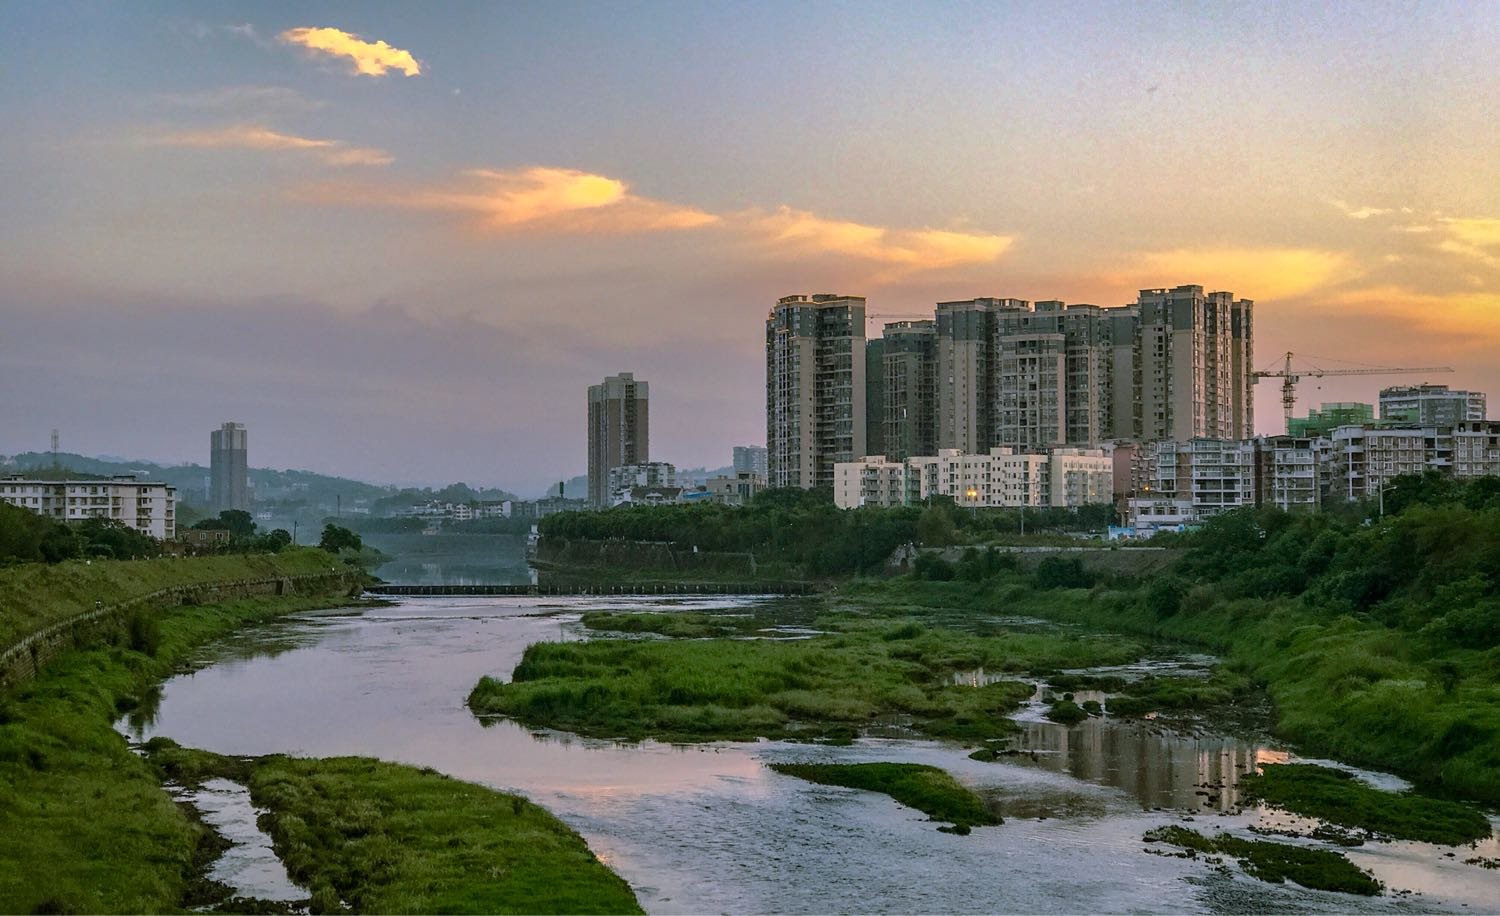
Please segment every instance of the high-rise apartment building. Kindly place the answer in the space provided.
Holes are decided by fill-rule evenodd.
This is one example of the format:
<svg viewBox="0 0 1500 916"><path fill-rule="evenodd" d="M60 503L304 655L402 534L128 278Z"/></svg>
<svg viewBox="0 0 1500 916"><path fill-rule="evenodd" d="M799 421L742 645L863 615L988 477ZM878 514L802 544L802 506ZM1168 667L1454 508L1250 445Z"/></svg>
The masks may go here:
<svg viewBox="0 0 1500 916"><path fill-rule="evenodd" d="M998 312L996 334L996 407L995 440L999 445L1018 448L1039 448L1065 444L1091 445L1112 437L1111 412L1112 310L1090 305L1068 305L1059 301L1042 301L1029 308L1009 308Z"/></svg>
<svg viewBox="0 0 1500 916"><path fill-rule="evenodd" d="M1136 437L1146 440L1172 439L1180 442L1199 437L1243 439L1253 436L1253 390L1252 301L1235 299L1230 292L1205 293L1202 286L1186 285L1168 289L1148 289L1139 291L1135 355L1140 417Z"/></svg>
<svg viewBox="0 0 1500 916"><path fill-rule="evenodd" d="M1393 386L1381 390L1378 396L1381 422L1399 423L1421 426L1454 426L1465 422L1486 420L1487 398L1483 392L1451 390L1446 385L1424 384L1415 386Z"/></svg>
<svg viewBox="0 0 1500 916"><path fill-rule="evenodd" d="M766 323L767 417L769 486L808 488L834 485L833 463L852 461L866 453L865 298L822 294L785 296L770 311Z"/></svg>
<svg viewBox="0 0 1500 916"><path fill-rule="evenodd" d="M865 351L865 385L866 391L865 416L866 440L864 450L865 454L880 455L887 453L884 431L885 410L885 389L884 356L888 342L883 337L866 340Z"/></svg>
<svg viewBox="0 0 1500 916"><path fill-rule="evenodd" d="M248 511L250 505L248 478L248 434L245 426L235 422L225 422L220 429L211 431L210 487L209 498L210 509L215 513L230 510Z"/></svg>
<svg viewBox="0 0 1500 916"><path fill-rule="evenodd" d="M597 509L610 506L609 471L615 467L646 464L649 460L649 387L647 381L635 379L632 373L623 372L606 378L601 384L591 385L588 390L588 497L590 505Z"/></svg>
<svg viewBox="0 0 1500 916"><path fill-rule="evenodd" d="M736 476L743 474L751 474L765 480L767 476L767 449L762 446L733 446L732 466Z"/></svg>
<svg viewBox="0 0 1500 916"><path fill-rule="evenodd" d="M996 403L995 391L996 369L995 339L998 315L1004 309L1026 309L1027 302L1011 299L978 298L969 300L936 303L935 318L937 337L937 435L939 448L951 448L966 453L983 453L993 444Z"/></svg>
<svg viewBox="0 0 1500 916"><path fill-rule="evenodd" d="M937 449L936 419L937 335L935 322L931 320L888 322L884 327L884 356L881 376L883 384L883 447L880 452L896 462L915 456L935 454Z"/></svg>

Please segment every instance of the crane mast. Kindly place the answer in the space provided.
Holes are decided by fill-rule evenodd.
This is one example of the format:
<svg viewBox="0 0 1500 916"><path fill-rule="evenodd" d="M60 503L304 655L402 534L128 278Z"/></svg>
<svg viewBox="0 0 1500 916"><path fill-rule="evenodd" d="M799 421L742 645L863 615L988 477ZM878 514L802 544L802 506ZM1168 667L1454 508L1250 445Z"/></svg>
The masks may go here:
<svg viewBox="0 0 1500 916"><path fill-rule="evenodd" d="M1450 373L1454 371L1451 367L1373 367L1349 369L1332 369L1310 368L1297 370L1293 368L1293 353L1289 351L1284 354L1283 368L1276 370L1264 370L1252 372L1256 380L1263 378L1281 378L1281 397L1285 423L1284 430L1289 433L1295 406L1296 396L1295 386L1304 377L1354 376L1367 375L1423 373Z"/></svg>

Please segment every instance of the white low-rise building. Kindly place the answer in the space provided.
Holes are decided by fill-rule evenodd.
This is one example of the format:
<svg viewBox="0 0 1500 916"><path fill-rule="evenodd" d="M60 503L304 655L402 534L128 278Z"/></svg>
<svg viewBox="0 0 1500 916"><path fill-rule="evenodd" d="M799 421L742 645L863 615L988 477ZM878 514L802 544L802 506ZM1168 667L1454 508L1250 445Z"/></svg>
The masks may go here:
<svg viewBox="0 0 1500 916"><path fill-rule="evenodd" d="M63 522L76 522L91 518L113 519L141 533L163 540L175 537L175 488L161 483L137 481L133 476L120 476L102 480L80 480L46 481L18 477L0 478L0 501Z"/></svg>
<svg viewBox="0 0 1500 916"><path fill-rule="evenodd" d="M954 449L943 449L933 456L915 456L903 462L888 461L883 455L835 465L835 504L842 508L910 505L935 497L948 497L962 508L1047 507L1072 508L1111 501L1113 492L1113 460L1103 449L1058 448L1045 452L1020 452L1007 448L994 448L985 454L973 454Z"/></svg>

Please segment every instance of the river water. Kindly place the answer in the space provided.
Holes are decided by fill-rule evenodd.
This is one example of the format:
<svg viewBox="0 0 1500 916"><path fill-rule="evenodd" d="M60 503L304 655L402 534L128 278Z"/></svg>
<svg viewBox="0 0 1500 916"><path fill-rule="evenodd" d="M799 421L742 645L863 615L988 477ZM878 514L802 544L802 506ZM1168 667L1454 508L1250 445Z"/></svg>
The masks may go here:
<svg viewBox="0 0 1500 916"><path fill-rule="evenodd" d="M1347 853L1388 885L1387 895L1367 898L1268 884L1201 862L1146 853L1141 836L1152 827L1180 822L1207 832L1286 826L1286 817L1237 806L1234 783L1259 762L1288 759L1286 751L1262 741L1148 722L1090 721L1068 728L1041 719L1039 705L1022 711L1022 753L990 763L972 761L957 745L898 738L866 738L844 748L769 742L680 747L651 743L627 747L558 733L535 733L506 720L479 721L463 702L480 675L508 675L530 642L585 638L578 617L585 609L775 613L772 599L420 598L365 610L303 614L241 632L204 650L198 670L167 680L155 698L120 724L134 741L164 734L184 745L230 754L366 755L435 768L456 777L527 795L580 831L599 858L629 881L646 910L659 913L986 912L1494 912L1500 905L1500 873L1464 863L1464 858L1500 857L1497 840L1455 850L1416 843L1371 843ZM1006 821L962 837L941 833L920 814L875 793L812 785L768 770L770 761L910 761L940 766L991 799ZM1160 667L1195 667L1190 658L1162 660Z"/></svg>

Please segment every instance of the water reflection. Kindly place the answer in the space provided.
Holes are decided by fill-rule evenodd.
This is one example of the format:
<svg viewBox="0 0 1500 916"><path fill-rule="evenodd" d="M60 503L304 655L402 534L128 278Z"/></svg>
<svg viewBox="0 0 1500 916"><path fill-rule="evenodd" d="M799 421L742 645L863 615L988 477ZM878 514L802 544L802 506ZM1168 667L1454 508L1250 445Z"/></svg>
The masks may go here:
<svg viewBox="0 0 1500 916"><path fill-rule="evenodd" d="M867 912L1318 911L1396 912L1441 909L1436 900L1359 899L1234 878L1226 888L1202 863L1143 855L1141 836L1149 828L1180 819L1182 810L1221 811L1233 806L1238 776L1273 747L1166 728L1159 723L1092 720L1071 729L1043 721L1025 721L1013 755L988 763L968 759L965 749L935 741L864 739L847 748L770 742L679 747L648 742L630 746L526 729L506 719L477 723L462 701L483 674L508 675L530 642L583 638L578 616L589 610L649 610L752 614L771 626L796 617L803 602L725 598L413 599L358 615L302 617L243 632L204 656L207 667L168 680L159 700L121 723L139 740L162 734L186 745L231 754L365 755L431 767L462 779L523 793L561 816L628 880L649 912ZM940 834L924 817L875 793L813 785L769 771L764 764L782 760L903 761L938 765L991 799L1008 821L961 838ZM1371 843L1377 875L1399 875L1404 887L1435 887L1430 847L1403 851ZM1445 896L1500 899L1500 875L1444 859ZM1216 817L1214 827L1244 830L1259 814Z"/></svg>
<svg viewBox="0 0 1500 916"><path fill-rule="evenodd" d="M1207 812L1231 812L1241 804L1237 786L1242 775L1252 771L1262 746L1229 736L1185 733L1148 721L1123 721L1091 719L1069 728L1046 722L1024 722L1014 745L1017 760L1126 791L1144 808L1167 808Z"/></svg>

